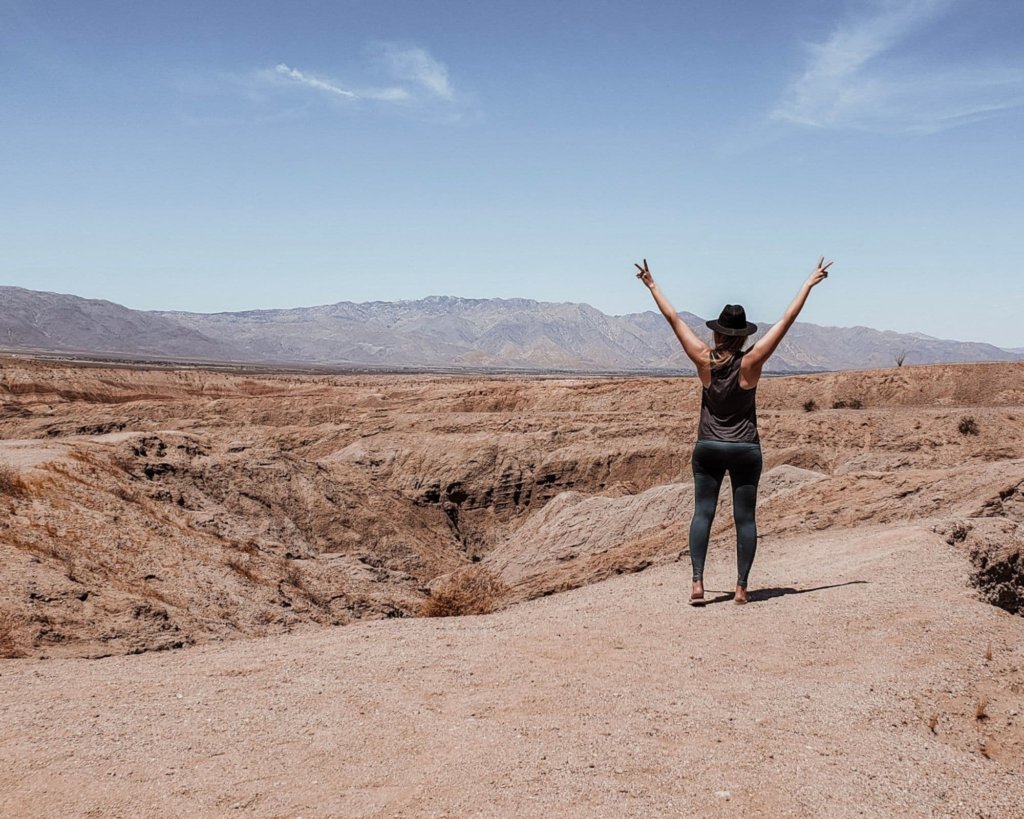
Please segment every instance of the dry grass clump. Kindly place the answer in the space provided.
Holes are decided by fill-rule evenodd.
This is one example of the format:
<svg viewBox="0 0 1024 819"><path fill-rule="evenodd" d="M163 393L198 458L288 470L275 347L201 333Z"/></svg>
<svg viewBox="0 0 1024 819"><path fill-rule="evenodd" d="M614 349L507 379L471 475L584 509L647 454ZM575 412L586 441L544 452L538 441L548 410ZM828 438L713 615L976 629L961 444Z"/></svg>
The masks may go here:
<svg viewBox="0 0 1024 819"><path fill-rule="evenodd" d="M138 587L138 593L141 597L154 600L166 605L171 605L170 601L166 595L161 591L148 583L145 583ZM153 576L147 576L148 579Z"/></svg>
<svg viewBox="0 0 1024 819"><path fill-rule="evenodd" d="M26 497L29 493L29 486L19 473L6 465L0 465L0 495L6 495L12 497Z"/></svg>
<svg viewBox="0 0 1024 819"><path fill-rule="evenodd" d="M283 582L292 586L301 591L308 592L306 579L303 573L298 567L289 565L285 562L283 574Z"/></svg>
<svg viewBox="0 0 1024 819"><path fill-rule="evenodd" d="M430 597L420 606L419 615L425 617L438 617L485 614L497 610L508 591L506 584L490 570L477 565L460 568L451 574L432 591Z"/></svg>
<svg viewBox="0 0 1024 819"><path fill-rule="evenodd" d="M963 435L979 435L979 428L973 416L965 416L960 419L958 426L959 432Z"/></svg>
<svg viewBox="0 0 1024 819"><path fill-rule="evenodd" d="M0 658L18 658L26 655L19 634L19 628L22 621L12 613L5 611L0 611Z"/></svg>
<svg viewBox="0 0 1024 819"><path fill-rule="evenodd" d="M979 721L983 721L988 719L987 708L988 708L989 702L987 697L981 697L977 702L975 712L975 719Z"/></svg>
<svg viewBox="0 0 1024 819"><path fill-rule="evenodd" d="M227 567L250 582L258 585L260 582L260 578L252 561L245 561L234 558L229 558L226 562Z"/></svg>
<svg viewBox="0 0 1024 819"><path fill-rule="evenodd" d="M285 560L281 582L291 586L303 595L310 604L326 611L330 611L331 598L321 594L311 587L307 575L296 566L290 564Z"/></svg>
<svg viewBox="0 0 1024 819"><path fill-rule="evenodd" d="M840 399L833 402L832 409L863 409L863 403L861 399L857 398L851 399Z"/></svg>
<svg viewBox="0 0 1024 819"><path fill-rule="evenodd" d="M79 582L77 571L78 566L75 556L71 550L51 542L43 545L37 550L40 554L51 558L64 566L66 578L73 582ZM48 532L53 538L54 532Z"/></svg>
<svg viewBox="0 0 1024 819"><path fill-rule="evenodd" d="M817 410L817 402L813 399L809 399L803 403L803 408L805 412L812 412Z"/></svg>

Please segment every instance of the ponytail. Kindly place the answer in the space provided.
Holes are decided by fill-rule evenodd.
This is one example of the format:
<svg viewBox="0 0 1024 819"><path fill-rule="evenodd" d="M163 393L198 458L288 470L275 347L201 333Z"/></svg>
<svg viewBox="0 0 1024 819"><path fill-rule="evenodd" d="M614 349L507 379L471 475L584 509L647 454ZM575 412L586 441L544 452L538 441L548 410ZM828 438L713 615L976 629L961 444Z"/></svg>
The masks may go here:
<svg viewBox="0 0 1024 819"><path fill-rule="evenodd" d="M715 332L715 345L710 354L710 366L714 369L731 364L737 356L741 354L747 338L746 336L729 336Z"/></svg>

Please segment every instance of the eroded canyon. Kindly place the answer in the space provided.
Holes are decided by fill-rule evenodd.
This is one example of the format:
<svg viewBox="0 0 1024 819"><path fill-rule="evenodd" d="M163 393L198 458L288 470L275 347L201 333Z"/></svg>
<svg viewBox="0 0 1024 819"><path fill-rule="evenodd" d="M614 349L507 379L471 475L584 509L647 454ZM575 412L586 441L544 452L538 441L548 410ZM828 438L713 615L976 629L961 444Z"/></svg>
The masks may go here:
<svg viewBox="0 0 1024 819"><path fill-rule="evenodd" d="M1 605L12 653L54 657L133 653L352 622L359 619L415 616L453 595L455 610L487 610L680 558L690 511L689 462L700 390L695 378L566 379L435 375L304 375L72 365L8 358L0 370ZM1020 611L1024 509L1024 364L923 367L765 379L758 390L766 464L759 505L762 551L786 537L920 519L973 555L975 579L984 595L1007 610ZM727 491L714 530L717 549L730 547Z"/></svg>

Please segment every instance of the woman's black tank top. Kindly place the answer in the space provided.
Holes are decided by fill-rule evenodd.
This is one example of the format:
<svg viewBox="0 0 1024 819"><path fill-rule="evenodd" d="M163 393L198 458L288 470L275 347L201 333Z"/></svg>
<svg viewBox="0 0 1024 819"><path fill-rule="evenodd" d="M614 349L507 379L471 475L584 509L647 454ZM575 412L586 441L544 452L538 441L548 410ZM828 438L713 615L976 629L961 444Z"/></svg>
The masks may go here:
<svg viewBox="0 0 1024 819"><path fill-rule="evenodd" d="M755 401L757 387L747 390L739 385L739 374L743 354L739 354L728 364L712 369L710 385L703 389L697 440L711 440L742 443L760 443L757 425Z"/></svg>

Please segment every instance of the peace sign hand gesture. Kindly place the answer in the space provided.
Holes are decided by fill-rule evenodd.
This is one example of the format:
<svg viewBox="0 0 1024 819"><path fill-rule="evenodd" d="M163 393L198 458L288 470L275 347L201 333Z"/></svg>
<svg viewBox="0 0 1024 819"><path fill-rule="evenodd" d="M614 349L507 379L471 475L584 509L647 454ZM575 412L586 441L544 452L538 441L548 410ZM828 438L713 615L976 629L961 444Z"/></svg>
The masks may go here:
<svg viewBox="0 0 1024 819"><path fill-rule="evenodd" d="M825 262L825 257L821 256L817 264L817 268L807 281L808 286L812 288L828 277L828 268L835 262L831 261Z"/></svg>
<svg viewBox="0 0 1024 819"><path fill-rule="evenodd" d="M654 286L654 281L649 269L646 259L643 259L643 266L635 263L634 265L639 272L635 275L639 279L651 290Z"/></svg>

